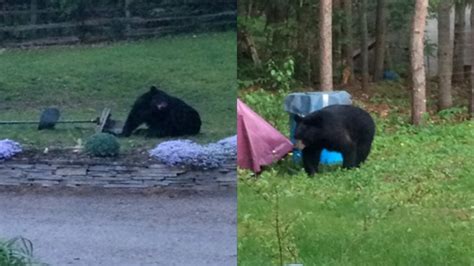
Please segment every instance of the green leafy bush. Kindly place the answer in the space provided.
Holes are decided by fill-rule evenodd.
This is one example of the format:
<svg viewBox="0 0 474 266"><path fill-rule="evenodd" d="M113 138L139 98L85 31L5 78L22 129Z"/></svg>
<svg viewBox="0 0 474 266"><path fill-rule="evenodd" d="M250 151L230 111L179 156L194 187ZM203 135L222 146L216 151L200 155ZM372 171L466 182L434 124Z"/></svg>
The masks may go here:
<svg viewBox="0 0 474 266"><path fill-rule="evenodd" d="M289 127L288 123L289 119L289 115L284 110L283 103L287 93L282 91L275 92L271 93L266 91L262 89L260 89L251 93L243 94L241 95L241 99L255 111L267 121L284 134L289 135Z"/></svg>
<svg viewBox="0 0 474 266"><path fill-rule="evenodd" d="M294 61L290 56L280 65L271 59L269 61L267 65L269 75L269 79L272 88L276 88L282 91L288 92L291 88L291 84L294 80L293 81L294 71Z"/></svg>
<svg viewBox="0 0 474 266"><path fill-rule="evenodd" d="M97 133L88 138L85 144L85 151L89 154L99 157L109 157L118 156L120 148L120 144L115 136L105 133Z"/></svg>
<svg viewBox="0 0 474 266"><path fill-rule="evenodd" d="M465 113L467 108L463 107L450 107L452 108L445 109L438 112L438 116L442 119L447 120L451 120Z"/></svg>

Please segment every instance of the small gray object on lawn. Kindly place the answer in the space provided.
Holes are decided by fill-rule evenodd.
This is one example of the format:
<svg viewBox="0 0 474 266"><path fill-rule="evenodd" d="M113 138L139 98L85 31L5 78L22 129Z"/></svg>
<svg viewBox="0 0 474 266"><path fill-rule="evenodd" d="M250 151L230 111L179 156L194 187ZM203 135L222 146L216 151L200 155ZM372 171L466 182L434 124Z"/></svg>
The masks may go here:
<svg viewBox="0 0 474 266"><path fill-rule="evenodd" d="M13 125L34 124L38 124L38 130L49 129L54 129L55 125L59 123L66 124L90 123L94 123L98 125L95 131L100 130L99 132L105 132L109 131L116 130L115 127L119 125L118 121L110 119L111 115L110 112L110 108L106 108L102 111L101 116L95 119L87 120L77 120L59 121L60 112L57 108L53 108L49 107L51 108L47 108L41 113L39 122L35 121L0 121L0 125Z"/></svg>
<svg viewBox="0 0 474 266"><path fill-rule="evenodd" d="M38 130L49 129L54 129L55 125L58 121L60 116L60 111L56 108L47 108L41 113L40 120L38 126Z"/></svg>

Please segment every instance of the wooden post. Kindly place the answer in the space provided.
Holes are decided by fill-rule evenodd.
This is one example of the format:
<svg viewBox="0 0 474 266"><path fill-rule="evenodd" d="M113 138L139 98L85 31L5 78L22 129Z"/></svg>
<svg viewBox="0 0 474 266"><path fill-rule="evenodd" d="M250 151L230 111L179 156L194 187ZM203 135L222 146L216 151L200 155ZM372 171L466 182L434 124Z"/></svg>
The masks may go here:
<svg viewBox="0 0 474 266"><path fill-rule="evenodd" d="M30 24L32 25L36 25L37 23L37 12L38 0L31 0L30 5ZM34 29L31 33L31 37L33 38L37 38L37 31L35 30Z"/></svg>
<svg viewBox="0 0 474 266"><path fill-rule="evenodd" d="M131 30L130 20L131 16L130 8L129 7L133 0L123 0L125 1L124 6L124 13L126 21L125 20L126 30L126 36L128 36Z"/></svg>
<svg viewBox="0 0 474 266"><path fill-rule="evenodd" d="M0 21L1 22L0 24L6 25L7 21L7 16L5 12L6 12L6 3L5 1L7 0L0 0L0 11L3 11L4 12L2 18L3 21Z"/></svg>
<svg viewBox="0 0 474 266"><path fill-rule="evenodd" d="M37 0L31 0L30 7L30 24L35 25L37 22Z"/></svg>

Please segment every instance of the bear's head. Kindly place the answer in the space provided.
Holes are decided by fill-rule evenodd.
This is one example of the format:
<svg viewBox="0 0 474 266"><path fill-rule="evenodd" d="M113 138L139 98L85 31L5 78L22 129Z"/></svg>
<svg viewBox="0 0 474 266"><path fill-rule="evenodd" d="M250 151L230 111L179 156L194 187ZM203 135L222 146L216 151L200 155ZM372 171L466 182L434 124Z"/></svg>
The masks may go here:
<svg viewBox="0 0 474 266"><path fill-rule="evenodd" d="M150 96L151 101L150 102L151 107L152 111L156 113L160 113L166 111L169 105L169 95L168 95L163 91L154 86L153 85L148 93Z"/></svg>
<svg viewBox="0 0 474 266"><path fill-rule="evenodd" d="M318 138L321 134L323 125L322 122L322 117L318 116L311 115L304 117L296 115L295 118L296 126L294 138L295 138L295 148L302 150L306 147L312 145Z"/></svg>

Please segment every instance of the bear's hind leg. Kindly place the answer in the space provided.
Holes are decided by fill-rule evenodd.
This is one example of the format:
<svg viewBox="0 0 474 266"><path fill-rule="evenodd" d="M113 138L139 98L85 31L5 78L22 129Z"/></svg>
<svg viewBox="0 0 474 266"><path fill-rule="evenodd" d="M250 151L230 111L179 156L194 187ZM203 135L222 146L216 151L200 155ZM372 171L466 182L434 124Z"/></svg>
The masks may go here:
<svg viewBox="0 0 474 266"><path fill-rule="evenodd" d="M370 152L371 148L371 143L367 143L369 144L363 144L358 146L357 151L357 167L359 167L361 163L363 163L367 158Z"/></svg>
<svg viewBox="0 0 474 266"><path fill-rule="evenodd" d="M351 145L347 147L346 147L345 151L342 152L343 158L343 168L347 168L347 169L351 168L356 167L358 166L357 157L357 150L356 145Z"/></svg>
<svg viewBox="0 0 474 266"><path fill-rule="evenodd" d="M172 116L171 115L169 119L170 134L175 136L190 135L194 135L198 134L200 130L201 124L200 118L198 113L194 111L185 110L185 111L174 112Z"/></svg>

